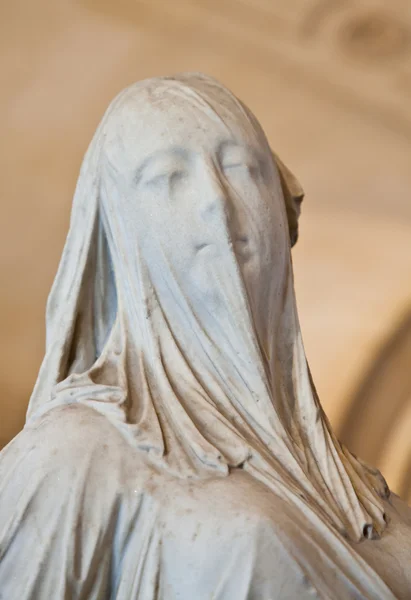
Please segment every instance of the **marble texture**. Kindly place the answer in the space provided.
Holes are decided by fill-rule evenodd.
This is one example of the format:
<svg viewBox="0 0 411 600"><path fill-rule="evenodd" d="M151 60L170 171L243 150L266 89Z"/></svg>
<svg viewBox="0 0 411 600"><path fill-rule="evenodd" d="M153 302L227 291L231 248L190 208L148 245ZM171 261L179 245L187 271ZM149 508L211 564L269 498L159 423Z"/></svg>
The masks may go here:
<svg viewBox="0 0 411 600"><path fill-rule="evenodd" d="M410 470L405 460L400 475L395 455L410 456L410 438L401 434L409 404L397 413L398 425L384 429L384 445L373 419L350 421L354 430L346 436L345 418L363 411L358 391L384 345L398 328L411 308L411 287L405 274L411 271L410 139L410 45L405 43L411 23L407 0L346 2L341 0L219 0L120 0L116 2L85 0L42 0L34 5L30 0L19 0L1 5L1 52L0 121L2 130L0 195L3 200L0 227L0 273L2 284L0 299L0 413L0 444L2 448L22 428L28 401L44 351L44 306L59 260L68 225L71 201L82 156L108 103L118 90L139 79L179 71L201 70L217 77L254 109L272 145L302 181L310 208L299 225L304 233L293 253L299 314L310 365L324 407L336 432L361 457L363 450L354 440L364 436L380 448L368 461L382 469L392 489L406 499L407 487L401 484ZM389 426L391 404L378 413ZM384 385L397 385L389 373ZM393 453L389 439L396 439Z"/></svg>
<svg viewBox="0 0 411 600"><path fill-rule="evenodd" d="M296 308L290 249L296 238L302 188L272 152L263 131L250 110L216 80L196 73L141 81L123 91L110 105L85 156L75 194L69 234L47 307L47 350L29 406L26 427L0 454L0 589L6 598L180 598L342 598L408 598L410 593L411 510L390 492L381 474L356 458L338 442L321 407L305 357Z"/></svg>

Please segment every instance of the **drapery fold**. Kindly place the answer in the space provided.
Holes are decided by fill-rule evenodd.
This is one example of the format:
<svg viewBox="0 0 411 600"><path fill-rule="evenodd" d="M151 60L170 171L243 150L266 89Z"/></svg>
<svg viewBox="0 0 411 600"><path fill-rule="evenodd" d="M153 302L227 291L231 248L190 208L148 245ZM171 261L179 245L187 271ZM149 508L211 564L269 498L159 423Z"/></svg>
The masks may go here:
<svg viewBox="0 0 411 600"><path fill-rule="evenodd" d="M337 441L322 410L307 365L295 303L285 200L296 194L288 188L283 166L274 162L265 136L252 114L231 93L209 77L191 74L140 82L124 90L110 106L97 131L84 160L74 198L70 229L47 309L47 342L46 353L28 409L28 424L55 406L84 402L107 416L133 445L156 457L160 467L181 478L226 477L232 468L240 466L297 507L315 527L324 528L325 535L332 535L333 528L353 541L380 536L385 527L383 501L389 491L380 473L359 462ZM214 159L209 161L210 177L240 210L252 235L262 244L260 277L249 276L229 238L228 214L216 215L212 232L221 249L218 259L198 254L190 267L191 284L187 284L187 272L174 262L162 235L169 224L143 206L146 201L144 186L127 183L130 171L151 154L146 149L149 137L163 141L158 130L167 120L170 131L177 119L203 131L203 137L219 128L225 135L240 136L260 151L266 175L252 190L270 200L269 212L274 228L261 233L261 224L239 188L224 179ZM181 231L170 232L172 249L184 243L185 227L197 231L183 205L169 210L180 211ZM200 183L192 194L203 194Z"/></svg>

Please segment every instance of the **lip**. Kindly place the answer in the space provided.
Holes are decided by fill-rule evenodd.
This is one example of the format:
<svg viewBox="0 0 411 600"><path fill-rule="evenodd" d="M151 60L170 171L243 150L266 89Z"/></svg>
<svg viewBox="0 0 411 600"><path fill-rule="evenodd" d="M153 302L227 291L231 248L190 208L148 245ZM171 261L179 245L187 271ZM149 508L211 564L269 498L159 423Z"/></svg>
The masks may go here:
<svg viewBox="0 0 411 600"><path fill-rule="evenodd" d="M244 235L245 236L239 236L235 238L234 242L234 246L237 250L242 251L248 250L247 249L249 245L249 241L248 237Z"/></svg>
<svg viewBox="0 0 411 600"><path fill-rule="evenodd" d="M235 239L235 244L237 245L244 246L248 244L248 237L244 235L245 236L240 236Z"/></svg>
<svg viewBox="0 0 411 600"><path fill-rule="evenodd" d="M247 236L240 236L236 238L234 244L234 248L237 255L244 261L248 260L251 256L251 253L249 244L249 240Z"/></svg>
<svg viewBox="0 0 411 600"><path fill-rule="evenodd" d="M249 237L245 236L238 236L234 239L233 243L233 247L236 253L240 254L243 258L247 258L250 256L249 243ZM202 253L209 250L210 248L214 248L215 244L207 242L203 242L195 245L195 250L197 254Z"/></svg>
<svg viewBox="0 0 411 600"><path fill-rule="evenodd" d="M197 253L201 252L210 247L213 244L207 243L202 243L195 245L195 249Z"/></svg>

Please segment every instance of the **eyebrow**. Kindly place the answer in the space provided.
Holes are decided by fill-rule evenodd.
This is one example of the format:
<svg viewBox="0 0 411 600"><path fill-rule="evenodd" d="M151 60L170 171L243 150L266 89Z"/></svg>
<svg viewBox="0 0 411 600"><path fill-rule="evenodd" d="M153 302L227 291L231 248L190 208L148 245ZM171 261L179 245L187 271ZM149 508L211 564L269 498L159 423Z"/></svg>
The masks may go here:
<svg viewBox="0 0 411 600"><path fill-rule="evenodd" d="M243 149L248 152L252 154L258 159L260 159L260 152L254 146L244 142L239 142L234 139L227 139L219 143L218 149L218 156L221 157L221 156L227 148L234 147Z"/></svg>
<svg viewBox="0 0 411 600"><path fill-rule="evenodd" d="M225 139L220 142L218 146L218 153L220 153L226 149L227 147L234 146L242 146L242 144L241 144L234 139Z"/></svg>
<svg viewBox="0 0 411 600"><path fill-rule="evenodd" d="M154 152L144 159L135 171L134 180L137 184L141 180L144 170L148 167L150 163L154 162L163 156L168 155L176 155L188 161L192 152L188 151L187 149L180 146L170 146L169 148L158 150Z"/></svg>

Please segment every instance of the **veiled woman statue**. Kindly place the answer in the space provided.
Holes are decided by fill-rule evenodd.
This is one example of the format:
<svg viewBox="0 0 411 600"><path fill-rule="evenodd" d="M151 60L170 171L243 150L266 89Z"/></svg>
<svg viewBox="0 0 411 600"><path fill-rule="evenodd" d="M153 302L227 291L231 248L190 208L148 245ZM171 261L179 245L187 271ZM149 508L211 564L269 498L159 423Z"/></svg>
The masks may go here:
<svg viewBox="0 0 411 600"><path fill-rule="evenodd" d="M109 107L86 154L75 194L69 235L48 303L46 353L29 406L26 427L0 454L0 597L9 600L125 600L368 599L411 598L411 510L389 491L381 473L363 464L337 441L319 403L304 353L295 301L290 248L295 239L302 192L293 176L272 153L256 117L232 94L209 76L192 74L141 81L122 92Z"/></svg>

